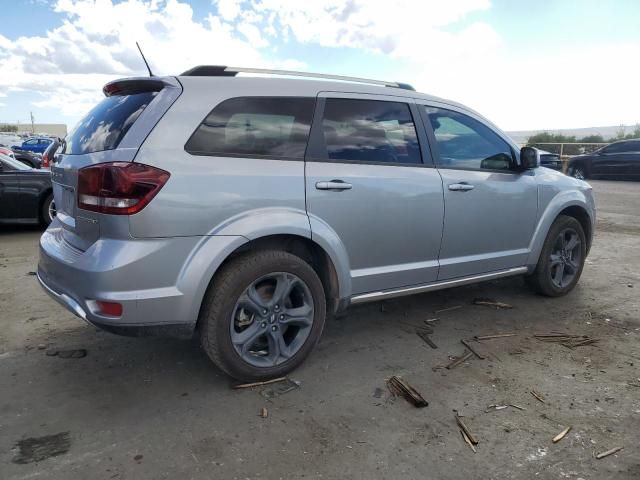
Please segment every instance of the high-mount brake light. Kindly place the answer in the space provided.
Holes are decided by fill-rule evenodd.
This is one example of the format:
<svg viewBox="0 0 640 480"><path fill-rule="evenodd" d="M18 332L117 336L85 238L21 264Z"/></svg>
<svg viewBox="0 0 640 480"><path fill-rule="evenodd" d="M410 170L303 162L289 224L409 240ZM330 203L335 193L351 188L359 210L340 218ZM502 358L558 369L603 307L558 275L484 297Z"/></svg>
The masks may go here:
<svg viewBox="0 0 640 480"><path fill-rule="evenodd" d="M149 203L169 179L171 173L154 167L138 163L126 162L110 162L88 166L78 170L78 179L77 202L78 208L106 214L121 215L131 215L139 212Z"/></svg>

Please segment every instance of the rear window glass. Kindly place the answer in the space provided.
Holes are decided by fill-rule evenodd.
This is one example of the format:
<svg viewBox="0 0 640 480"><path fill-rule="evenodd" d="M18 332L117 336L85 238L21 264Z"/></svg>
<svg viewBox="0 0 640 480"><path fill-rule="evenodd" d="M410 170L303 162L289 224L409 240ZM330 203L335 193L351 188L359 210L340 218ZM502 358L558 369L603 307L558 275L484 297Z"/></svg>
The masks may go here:
<svg viewBox="0 0 640 480"><path fill-rule="evenodd" d="M300 159L304 157L315 102L314 98L286 97L239 97L227 100L215 107L193 134L185 146L186 151L193 154L208 155L262 157Z"/></svg>
<svg viewBox="0 0 640 480"><path fill-rule="evenodd" d="M145 92L128 95L106 97L81 120L67 137L61 154L85 154L100 151L115 149L142 112L158 92Z"/></svg>

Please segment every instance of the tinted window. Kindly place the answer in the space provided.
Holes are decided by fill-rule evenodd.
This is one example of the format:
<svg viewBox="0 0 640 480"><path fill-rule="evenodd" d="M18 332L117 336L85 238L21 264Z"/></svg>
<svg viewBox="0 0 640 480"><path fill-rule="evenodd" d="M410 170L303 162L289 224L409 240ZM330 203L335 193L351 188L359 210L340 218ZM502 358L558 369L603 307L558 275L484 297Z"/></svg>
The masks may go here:
<svg viewBox="0 0 640 480"><path fill-rule="evenodd" d="M350 99L327 99L326 101L322 125L327 152L327 158L331 160L393 163L400 164L421 164L421 156L414 123L408 105L404 103Z"/></svg>
<svg viewBox="0 0 640 480"><path fill-rule="evenodd" d="M82 154L115 149L142 112L158 92L145 92L128 95L119 95L107 97L95 107L81 120L67 137L61 153L68 154Z"/></svg>
<svg viewBox="0 0 640 480"><path fill-rule="evenodd" d="M252 156L299 159L304 157L315 102L314 98L280 97L241 97L227 100L215 107L190 138L185 146L185 150L194 154Z"/></svg>
<svg viewBox="0 0 640 480"><path fill-rule="evenodd" d="M438 166L445 168L483 169L494 170L508 170L512 167L513 155L509 145L486 125L464 114L448 110L430 107L424 107L433 128L439 153Z"/></svg>
<svg viewBox="0 0 640 480"><path fill-rule="evenodd" d="M626 142L621 142L612 144L604 148L603 151L605 153L619 153L636 152L640 151L640 141L630 141Z"/></svg>
<svg viewBox="0 0 640 480"><path fill-rule="evenodd" d="M23 142L27 145L36 145L38 142L38 140L36 139L33 139Z"/></svg>

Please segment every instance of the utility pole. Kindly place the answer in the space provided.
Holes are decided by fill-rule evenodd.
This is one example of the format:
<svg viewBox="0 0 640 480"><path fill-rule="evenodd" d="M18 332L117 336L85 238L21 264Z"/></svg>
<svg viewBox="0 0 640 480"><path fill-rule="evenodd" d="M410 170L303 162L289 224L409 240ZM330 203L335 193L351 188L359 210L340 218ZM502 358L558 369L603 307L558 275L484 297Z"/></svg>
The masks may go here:
<svg viewBox="0 0 640 480"><path fill-rule="evenodd" d="M31 111L30 113L31 122L32 128L32 134L35 134L34 119L33 113Z"/></svg>

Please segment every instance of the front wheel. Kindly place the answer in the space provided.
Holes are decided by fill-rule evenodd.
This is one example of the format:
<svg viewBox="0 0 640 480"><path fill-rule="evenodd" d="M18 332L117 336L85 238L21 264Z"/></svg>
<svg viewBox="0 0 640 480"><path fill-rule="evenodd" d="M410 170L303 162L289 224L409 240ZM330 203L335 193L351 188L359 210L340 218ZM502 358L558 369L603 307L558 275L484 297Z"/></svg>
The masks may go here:
<svg viewBox="0 0 640 480"><path fill-rule="evenodd" d="M205 297L199 320L200 335L203 348L214 363L230 376L243 381L258 381L285 375L301 364L319 340L325 322L326 310L326 300L322 284L312 267L300 258L284 251L259 251L246 253L230 261L216 276Z"/></svg>
<svg viewBox="0 0 640 480"><path fill-rule="evenodd" d="M581 180L586 180L588 177L588 173L586 167L582 164L577 164L573 166L571 166L568 170L568 175Z"/></svg>
<svg viewBox="0 0 640 480"><path fill-rule="evenodd" d="M543 295L554 297L565 295L575 287L581 275L586 257L587 249L585 233L579 221L572 217L561 215L555 220L550 229L542 249L535 271L527 279L530 286L537 292Z"/></svg>

